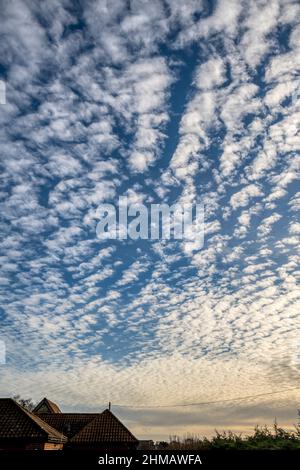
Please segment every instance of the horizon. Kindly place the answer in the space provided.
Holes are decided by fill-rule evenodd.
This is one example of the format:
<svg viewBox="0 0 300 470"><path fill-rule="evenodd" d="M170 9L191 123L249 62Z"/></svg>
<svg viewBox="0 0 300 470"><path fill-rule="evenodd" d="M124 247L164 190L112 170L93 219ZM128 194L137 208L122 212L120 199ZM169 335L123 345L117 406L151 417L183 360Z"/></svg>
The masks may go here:
<svg viewBox="0 0 300 470"><path fill-rule="evenodd" d="M65 410L89 410L111 402L113 411L137 437L158 440L189 433L210 436L216 428L248 433L257 425L272 425L276 417L280 426L290 428L298 421L300 355L299 222L300 194L299 189L300 5L292 0L188 0L183 3L176 0L106 0L47 2L14 0L3 5L1 24L3 39L0 67L1 174L0 375L0 397L19 395L37 401L40 396L47 396ZM154 204L185 207L204 207L204 243L201 230L180 239L171 238L98 238L97 226L102 205L116 207L121 196L132 206L149 207Z"/></svg>
<svg viewBox="0 0 300 470"><path fill-rule="evenodd" d="M46 398L59 407L61 413L92 413L101 413L106 410L110 411L128 427L139 440L170 441L175 437L183 439L191 437L202 438L210 438L218 432L233 432L241 435L245 437L251 435L257 426L262 429L266 426L271 429L276 425L280 428L282 428L289 432L293 432L299 425L299 417L300 409L296 410L295 414L292 418L298 417L297 419L288 423L283 424L280 420L280 415L272 418L270 414L267 422L252 424L249 423L247 428L242 429L238 426L229 427L227 426L213 429L203 426L203 420L205 423L205 415L201 410L202 422L200 427L198 423L198 415L193 417L195 422L186 433L180 432L180 427L174 419L169 423L170 429L176 429L168 434L156 434L156 437L146 434L139 434L139 426L141 421L143 421L143 414L153 413L154 407L143 409L139 409L129 406L129 416L128 410L124 410L124 406L114 404L110 402L106 404L94 405L64 407L59 403L55 402L48 397L41 398L35 402L29 398L25 399L19 395L11 398L26 408L33 412L34 408ZM200 405L193 405L189 406L185 404L182 407L189 410L188 413L195 413L195 409L199 409ZM165 406L164 413L170 413L172 407ZM182 419L185 420L186 412L182 412ZM216 406L221 409L222 404L221 402ZM160 422L162 417L158 415ZM241 398L242 402L246 398ZM180 407L180 405L175 406Z"/></svg>

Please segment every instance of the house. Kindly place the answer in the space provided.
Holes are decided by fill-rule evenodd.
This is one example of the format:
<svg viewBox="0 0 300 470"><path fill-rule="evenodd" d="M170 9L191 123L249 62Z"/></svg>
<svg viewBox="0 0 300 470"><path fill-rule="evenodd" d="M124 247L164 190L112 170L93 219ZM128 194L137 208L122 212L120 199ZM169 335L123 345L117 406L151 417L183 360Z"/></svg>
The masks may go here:
<svg viewBox="0 0 300 470"><path fill-rule="evenodd" d="M153 440L149 440L149 439L147 440L139 440L138 450L155 450L155 444Z"/></svg>
<svg viewBox="0 0 300 470"><path fill-rule="evenodd" d="M68 439L60 432L49 425L38 416L24 408L12 399L4 398L0 400L0 450L61 450Z"/></svg>
<svg viewBox="0 0 300 470"><path fill-rule="evenodd" d="M139 442L118 418L108 408L100 413L63 413L56 404L45 397L35 408L31 413L11 399L0 399L0 449L31 449L58 450L62 449L79 450L127 450L136 449Z"/></svg>
<svg viewBox="0 0 300 470"><path fill-rule="evenodd" d="M39 403L34 409L33 411L35 414L44 413L61 413L60 407L45 397Z"/></svg>

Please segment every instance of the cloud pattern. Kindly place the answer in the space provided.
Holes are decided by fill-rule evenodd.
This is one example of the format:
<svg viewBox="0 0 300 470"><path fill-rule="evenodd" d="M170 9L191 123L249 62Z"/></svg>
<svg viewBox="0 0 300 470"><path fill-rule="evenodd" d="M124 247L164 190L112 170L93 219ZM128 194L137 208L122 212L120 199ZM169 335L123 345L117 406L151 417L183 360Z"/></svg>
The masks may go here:
<svg viewBox="0 0 300 470"><path fill-rule="evenodd" d="M0 366L0 391L3 396L18 393L38 399L46 394L69 409L94 409L108 402L141 405L188 403L261 393L298 385L300 368L299 347L299 185L300 5L292 0L222 0L216 1L138 0L53 1L14 0L3 5L2 19L1 75L6 84L6 105L0 105L1 137L1 338L7 346L7 363ZM132 202L205 203L205 247L200 251L191 242L169 241L101 241L96 238L97 206L102 202L115 202L123 194ZM244 430L261 421L270 421L276 415L290 422L298 404L296 391L271 398L198 409L145 411L118 409L139 436L167 437L169 433L208 432L216 426Z"/></svg>

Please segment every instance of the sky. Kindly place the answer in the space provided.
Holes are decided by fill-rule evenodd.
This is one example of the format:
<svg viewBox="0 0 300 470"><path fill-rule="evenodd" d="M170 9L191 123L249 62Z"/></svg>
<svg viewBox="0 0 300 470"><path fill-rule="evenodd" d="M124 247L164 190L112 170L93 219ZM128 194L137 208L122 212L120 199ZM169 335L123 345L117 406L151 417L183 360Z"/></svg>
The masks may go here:
<svg viewBox="0 0 300 470"><path fill-rule="evenodd" d="M193 433L210 435L215 428L248 432L257 424L271 424L276 416L280 425L291 427L297 420L300 394L299 383L300 361L299 221L300 195L299 186L300 4L291 0L186 0L93 0L1 1L0 79L6 84L6 103L0 105L1 173L1 265L0 340L6 347L6 362L0 366L0 396L27 396L38 402L44 395L59 404L64 411L102 411L111 400L113 410L139 438L167 439L169 435ZM120 196L127 196L130 203L205 204L205 245L200 249L182 240L99 240L96 235L97 207L102 203L116 204ZM171 405L208 402L288 390L280 393L222 403L177 407Z"/></svg>

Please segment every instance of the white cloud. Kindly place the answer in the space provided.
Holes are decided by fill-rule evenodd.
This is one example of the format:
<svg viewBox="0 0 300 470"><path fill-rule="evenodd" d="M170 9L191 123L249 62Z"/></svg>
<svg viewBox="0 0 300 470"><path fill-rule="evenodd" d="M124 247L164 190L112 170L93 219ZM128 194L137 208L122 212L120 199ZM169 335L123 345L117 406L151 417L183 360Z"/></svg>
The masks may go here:
<svg viewBox="0 0 300 470"><path fill-rule="evenodd" d="M220 57L215 57L217 58L212 58L203 64L198 68L196 79L196 86L200 89L204 90L213 88L223 84L225 80L225 68L224 63Z"/></svg>
<svg viewBox="0 0 300 470"><path fill-rule="evenodd" d="M258 232L259 236L265 236L269 234L271 232L273 224L274 224L282 218L281 214L275 213L270 216L265 218L262 222L258 227Z"/></svg>
<svg viewBox="0 0 300 470"><path fill-rule="evenodd" d="M262 194L261 188L258 186L254 184L248 184L250 185L246 186L239 191L232 195L230 199L230 203L233 209L237 209L239 207L244 207L248 205L252 198L256 197L260 197Z"/></svg>
<svg viewBox="0 0 300 470"><path fill-rule="evenodd" d="M61 155L54 155L50 157L50 161L48 166L50 171L55 176L59 176L63 177L68 176L75 176L80 173L81 169L80 161L79 162L71 156L67 155L59 154Z"/></svg>
<svg viewBox="0 0 300 470"><path fill-rule="evenodd" d="M268 51L273 44L273 41L266 38L277 25L279 13L279 2L276 0L267 1L249 2L249 11L247 12L245 21L243 25L246 30L241 41L241 49L246 61L250 66L255 67L258 65L263 57Z"/></svg>
<svg viewBox="0 0 300 470"><path fill-rule="evenodd" d="M299 234L300 232L300 223L298 222L292 222L291 224L290 222L289 229L289 233L294 234Z"/></svg>

